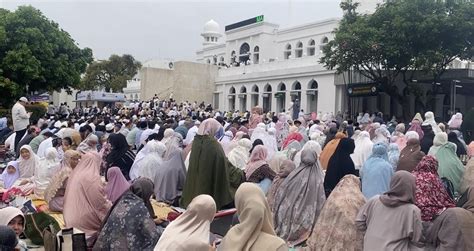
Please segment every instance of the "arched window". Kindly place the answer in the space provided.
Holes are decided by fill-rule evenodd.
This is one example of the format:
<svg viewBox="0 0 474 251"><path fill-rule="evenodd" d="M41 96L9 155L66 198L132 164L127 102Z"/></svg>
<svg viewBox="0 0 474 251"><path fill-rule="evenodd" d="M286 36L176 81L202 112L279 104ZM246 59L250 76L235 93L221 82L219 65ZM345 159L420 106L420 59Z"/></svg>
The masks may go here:
<svg viewBox="0 0 474 251"><path fill-rule="evenodd" d="M240 93L247 93L246 87L244 86L242 86L240 90Z"/></svg>
<svg viewBox="0 0 474 251"><path fill-rule="evenodd" d="M320 49L322 51L324 46L329 42L329 41L328 37L324 36L321 40Z"/></svg>
<svg viewBox="0 0 474 251"><path fill-rule="evenodd" d="M229 94L235 94L235 92L236 92L234 87L231 87L229 90Z"/></svg>
<svg viewBox="0 0 474 251"><path fill-rule="evenodd" d="M259 46L255 46L253 52L253 62L254 64L258 64L259 62Z"/></svg>
<svg viewBox="0 0 474 251"><path fill-rule="evenodd" d="M285 47L284 55L284 59L289 59L291 55L291 50L292 48L290 44L287 44Z"/></svg>
<svg viewBox="0 0 474 251"><path fill-rule="evenodd" d="M301 86L300 82L296 81L293 85L292 90L301 90Z"/></svg>
<svg viewBox="0 0 474 251"><path fill-rule="evenodd" d="M264 87L264 91L267 92L272 92L272 88L270 84L268 84Z"/></svg>
<svg viewBox="0 0 474 251"><path fill-rule="evenodd" d="M308 44L307 52L308 56L314 56L315 54L315 41L312 39L311 39Z"/></svg>
<svg viewBox="0 0 474 251"><path fill-rule="evenodd" d="M286 91L286 86L283 82L278 85L278 90L281 91Z"/></svg>
<svg viewBox="0 0 474 251"><path fill-rule="evenodd" d="M310 90L314 90L318 89L318 84L314 79L312 80L308 83L308 89Z"/></svg>
<svg viewBox="0 0 474 251"><path fill-rule="evenodd" d="M236 57L236 53L237 52L233 51L231 53L230 63L233 64L235 63Z"/></svg>
<svg viewBox="0 0 474 251"><path fill-rule="evenodd" d="M303 54L303 46L302 42L298 42L296 45L295 52L295 57L297 58L301 58Z"/></svg>
<svg viewBox="0 0 474 251"><path fill-rule="evenodd" d="M239 62L243 62L244 63L248 61L249 59L249 57L250 47L248 43L243 43L240 47L239 53L240 52L239 58Z"/></svg>
<svg viewBox="0 0 474 251"><path fill-rule="evenodd" d="M252 88L252 92L254 93L258 93L259 91L259 89L257 85L254 85Z"/></svg>

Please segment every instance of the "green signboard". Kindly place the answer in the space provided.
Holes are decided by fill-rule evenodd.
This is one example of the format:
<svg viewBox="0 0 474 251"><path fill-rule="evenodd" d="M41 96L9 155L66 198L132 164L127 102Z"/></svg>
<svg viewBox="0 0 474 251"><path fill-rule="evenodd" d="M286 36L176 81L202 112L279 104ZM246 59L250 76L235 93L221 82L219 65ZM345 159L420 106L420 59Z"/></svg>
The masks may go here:
<svg viewBox="0 0 474 251"><path fill-rule="evenodd" d="M259 23L264 21L264 15L262 15L242 21L232 24L225 26L225 31L228 31L245 26L256 23Z"/></svg>

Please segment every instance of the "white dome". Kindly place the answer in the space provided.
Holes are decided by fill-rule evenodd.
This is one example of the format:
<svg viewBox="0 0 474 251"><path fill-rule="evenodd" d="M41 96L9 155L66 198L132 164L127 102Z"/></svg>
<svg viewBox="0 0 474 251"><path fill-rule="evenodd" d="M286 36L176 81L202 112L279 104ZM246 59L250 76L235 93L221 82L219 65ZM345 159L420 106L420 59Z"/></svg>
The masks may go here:
<svg viewBox="0 0 474 251"><path fill-rule="evenodd" d="M211 19L211 20L207 22L204 26L203 33L220 33L220 25L218 23Z"/></svg>

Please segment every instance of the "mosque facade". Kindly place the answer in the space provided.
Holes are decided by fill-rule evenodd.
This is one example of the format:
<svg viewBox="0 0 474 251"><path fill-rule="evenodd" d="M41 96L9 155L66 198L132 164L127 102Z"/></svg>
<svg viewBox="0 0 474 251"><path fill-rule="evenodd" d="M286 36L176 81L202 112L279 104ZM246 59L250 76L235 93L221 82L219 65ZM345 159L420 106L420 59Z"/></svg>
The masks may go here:
<svg viewBox="0 0 474 251"><path fill-rule="evenodd" d="M219 24L213 20L206 23L202 32L203 42L202 47L196 54L198 62L218 66L213 97L213 103L216 108L223 111L237 110L242 111L248 110L257 105L262 106L265 111L274 111L279 112L286 111L294 105L306 113L315 111L324 112L335 112L341 110L344 104L344 85L335 82L335 71L326 69L319 61L322 54L322 47L331 40L333 36L332 31L338 26L338 19L329 19L282 29L276 24L267 22L263 15L225 26L223 35Z"/></svg>

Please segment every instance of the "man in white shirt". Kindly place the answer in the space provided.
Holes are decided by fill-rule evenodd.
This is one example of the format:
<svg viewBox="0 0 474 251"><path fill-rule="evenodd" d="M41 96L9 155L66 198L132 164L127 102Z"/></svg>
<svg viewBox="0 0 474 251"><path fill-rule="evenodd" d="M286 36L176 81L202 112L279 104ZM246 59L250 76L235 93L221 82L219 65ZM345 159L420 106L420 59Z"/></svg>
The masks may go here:
<svg viewBox="0 0 474 251"><path fill-rule="evenodd" d="M13 107L12 110L12 117L14 130L16 134L14 144L16 149L17 147L19 142L23 137L25 135L27 128L29 124L29 119L31 115L31 111L27 113L25 107L24 107L28 101L26 97L21 97ZM17 152L17 149L14 150Z"/></svg>
<svg viewBox="0 0 474 251"><path fill-rule="evenodd" d="M186 137L184 141L183 142L184 145L188 145L191 144L194 138L197 133L198 129L200 125L200 121L198 120L196 120L193 127L189 129Z"/></svg>

